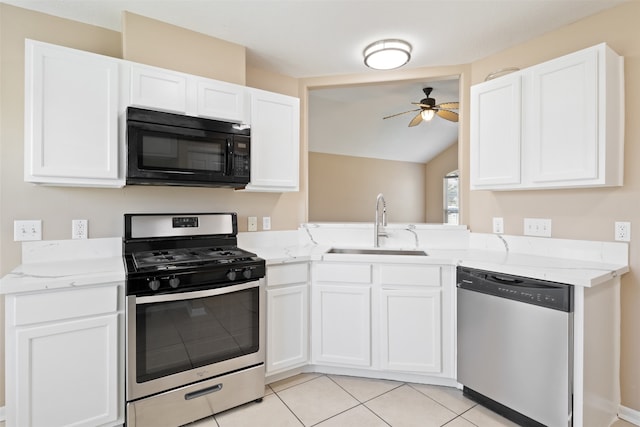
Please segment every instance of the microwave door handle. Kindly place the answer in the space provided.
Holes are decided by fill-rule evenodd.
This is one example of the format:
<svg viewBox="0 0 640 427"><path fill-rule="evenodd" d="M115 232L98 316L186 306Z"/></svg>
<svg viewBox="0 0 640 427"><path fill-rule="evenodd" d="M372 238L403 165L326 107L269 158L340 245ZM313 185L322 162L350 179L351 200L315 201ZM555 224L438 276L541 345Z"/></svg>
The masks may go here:
<svg viewBox="0 0 640 427"><path fill-rule="evenodd" d="M233 167L233 160L234 156L233 149L233 139L229 137L226 141L225 160L226 165L225 170L225 174L226 176L230 176L232 175Z"/></svg>

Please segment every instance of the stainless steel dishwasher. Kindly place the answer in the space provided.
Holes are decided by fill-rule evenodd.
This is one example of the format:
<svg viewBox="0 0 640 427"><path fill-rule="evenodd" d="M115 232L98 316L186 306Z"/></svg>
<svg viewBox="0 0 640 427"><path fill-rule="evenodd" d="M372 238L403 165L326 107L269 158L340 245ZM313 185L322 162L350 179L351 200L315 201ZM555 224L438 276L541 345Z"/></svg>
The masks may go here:
<svg viewBox="0 0 640 427"><path fill-rule="evenodd" d="M463 385L463 393L468 397L523 426L567 427L572 425L573 287L563 284L462 267L457 267L457 381Z"/></svg>

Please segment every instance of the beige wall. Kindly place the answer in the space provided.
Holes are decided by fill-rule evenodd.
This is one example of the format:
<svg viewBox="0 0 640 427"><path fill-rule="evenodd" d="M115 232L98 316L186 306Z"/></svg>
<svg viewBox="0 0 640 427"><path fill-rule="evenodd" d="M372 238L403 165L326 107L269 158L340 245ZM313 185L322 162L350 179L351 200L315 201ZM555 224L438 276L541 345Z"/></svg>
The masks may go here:
<svg viewBox="0 0 640 427"><path fill-rule="evenodd" d="M456 143L441 153L425 165L426 177L426 205L425 210L427 223L442 223L444 219L443 209L444 203L444 195L443 180L444 176L453 171L458 169L458 144Z"/></svg>
<svg viewBox="0 0 640 427"><path fill-rule="evenodd" d="M424 164L309 152L309 221L324 221L373 222L375 215L375 204L377 195L383 192L387 207L388 222L425 223L425 169Z"/></svg>
<svg viewBox="0 0 640 427"><path fill-rule="evenodd" d="M636 119L640 114L640 38L638 28L640 13L640 2L632 1L523 44L472 64L472 83L481 82L490 71L513 66L522 68L605 41L616 51L625 57L626 110L624 186L619 188L542 191L517 191L501 192L473 191L468 196L467 211L470 215L468 224L473 232L491 232L491 217L496 216L504 217L505 233L523 235L523 217L540 217L552 219L552 237L593 240L613 240L614 221L631 221L633 235L630 247L630 272L622 277L622 335L621 380L623 405L640 411L640 274L640 256L640 169L638 165L640 159L640 121ZM463 156L462 169L469 167L468 139L465 139L461 149ZM468 178L464 187L468 189Z"/></svg>
<svg viewBox="0 0 640 427"><path fill-rule="evenodd" d="M123 58L128 60L238 84L244 85L246 70L245 62L246 48L240 45L210 37L206 35L128 12L124 12L122 18Z"/></svg>

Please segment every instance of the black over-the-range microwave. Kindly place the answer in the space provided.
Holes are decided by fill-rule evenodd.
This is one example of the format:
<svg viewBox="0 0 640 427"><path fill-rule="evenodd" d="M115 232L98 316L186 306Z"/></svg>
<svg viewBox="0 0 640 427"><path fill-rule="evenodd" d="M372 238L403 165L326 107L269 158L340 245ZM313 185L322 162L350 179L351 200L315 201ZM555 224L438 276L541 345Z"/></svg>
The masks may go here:
<svg viewBox="0 0 640 427"><path fill-rule="evenodd" d="M227 122L132 107L127 108L127 184L195 186L243 188L250 182L250 129Z"/></svg>

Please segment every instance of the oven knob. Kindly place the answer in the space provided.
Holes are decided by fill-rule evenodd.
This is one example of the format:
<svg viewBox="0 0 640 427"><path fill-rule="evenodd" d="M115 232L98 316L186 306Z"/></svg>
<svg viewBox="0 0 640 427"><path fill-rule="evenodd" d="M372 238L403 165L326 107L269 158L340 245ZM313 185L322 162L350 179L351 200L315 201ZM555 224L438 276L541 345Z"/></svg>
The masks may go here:
<svg viewBox="0 0 640 427"><path fill-rule="evenodd" d="M176 277L173 277L169 279L169 283L170 287L175 289L176 288L178 287L180 283L180 279Z"/></svg>
<svg viewBox="0 0 640 427"><path fill-rule="evenodd" d="M149 288L153 291L157 291L158 290L160 286L160 282L158 279L154 278L155 279L150 280L148 284Z"/></svg>
<svg viewBox="0 0 640 427"><path fill-rule="evenodd" d="M234 281L236 279L236 275L237 275L236 271L230 270L226 275L227 279L231 281Z"/></svg>
<svg viewBox="0 0 640 427"><path fill-rule="evenodd" d="M252 273L251 269L245 269L243 272L244 279L245 278L247 279L251 278L252 274Z"/></svg>

